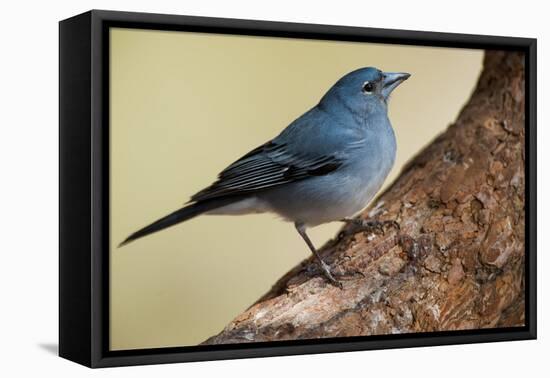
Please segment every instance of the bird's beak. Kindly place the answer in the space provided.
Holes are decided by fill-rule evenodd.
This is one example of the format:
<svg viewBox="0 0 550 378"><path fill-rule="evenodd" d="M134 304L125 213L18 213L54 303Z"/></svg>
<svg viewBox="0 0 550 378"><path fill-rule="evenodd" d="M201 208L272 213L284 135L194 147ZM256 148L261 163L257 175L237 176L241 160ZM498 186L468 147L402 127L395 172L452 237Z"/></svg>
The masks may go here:
<svg viewBox="0 0 550 378"><path fill-rule="evenodd" d="M384 75L382 93L385 98L388 98L392 91L404 81L408 79L411 75L408 73L404 73L384 72Z"/></svg>

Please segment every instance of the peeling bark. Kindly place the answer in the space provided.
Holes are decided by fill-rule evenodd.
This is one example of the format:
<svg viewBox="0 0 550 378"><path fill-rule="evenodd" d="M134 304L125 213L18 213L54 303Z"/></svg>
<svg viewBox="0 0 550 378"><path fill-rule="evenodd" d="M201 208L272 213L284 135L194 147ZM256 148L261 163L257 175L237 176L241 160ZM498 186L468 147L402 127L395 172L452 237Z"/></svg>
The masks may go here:
<svg viewBox="0 0 550 378"><path fill-rule="evenodd" d="M400 230L388 228L381 232L354 231L351 225L345 226L338 237L328 242L320 252L336 272L360 271L365 275L346 280L342 290L326 282L324 278L309 271L315 260L309 258L297 266L275 283L272 289L247 310L236 318L220 333L204 342L214 344L270 341L296 339L521 326L525 323L524 294L525 207L524 135L525 129L524 55L517 53L490 51L485 54L484 68L474 92L455 123L423 150L404 168L399 177L360 217L371 220L396 220L400 225Z"/></svg>

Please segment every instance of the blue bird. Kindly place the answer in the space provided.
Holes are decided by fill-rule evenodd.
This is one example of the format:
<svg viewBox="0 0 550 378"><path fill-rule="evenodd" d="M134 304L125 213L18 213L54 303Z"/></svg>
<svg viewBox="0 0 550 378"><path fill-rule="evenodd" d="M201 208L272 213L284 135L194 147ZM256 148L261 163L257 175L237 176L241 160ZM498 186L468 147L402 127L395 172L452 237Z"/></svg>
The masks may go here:
<svg viewBox="0 0 550 378"><path fill-rule="evenodd" d="M293 222L297 230L315 256L326 278L332 283L342 287L331 272L329 265L324 262L306 233L306 228L333 221L351 221L352 217L366 207L382 185L394 163L396 151L396 140L387 112L389 96L396 87L408 78L411 74L383 72L372 67L358 69L342 77L330 88L317 105L298 118L272 140L254 149L224 169L213 184L193 195L186 206L131 234L120 246L150 234L203 214L223 215L237 215L268 212L277 214L287 221Z"/></svg>

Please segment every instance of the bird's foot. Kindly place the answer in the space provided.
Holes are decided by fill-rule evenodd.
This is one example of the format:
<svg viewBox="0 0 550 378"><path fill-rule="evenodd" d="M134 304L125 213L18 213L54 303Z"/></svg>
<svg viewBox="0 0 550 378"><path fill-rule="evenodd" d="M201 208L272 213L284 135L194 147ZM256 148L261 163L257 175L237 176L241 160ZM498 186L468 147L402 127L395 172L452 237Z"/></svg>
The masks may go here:
<svg viewBox="0 0 550 378"><path fill-rule="evenodd" d="M332 284L336 286L341 289L343 289L343 284L333 276L331 271L330 266L323 261L321 260L319 263L321 269L326 279Z"/></svg>
<svg viewBox="0 0 550 378"><path fill-rule="evenodd" d="M363 278L365 277L365 274L358 270L342 272L337 272L332 270L330 266L324 262L315 265L311 265L307 272L311 274L319 274L319 269L322 271L323 275L330 283L339 288L343 289L342 281L353 279L359 276Z"/></svg>
<svg viewBox="0 0 550 378"><path fill-rule="evenodd" d="M385 230L385 227L392 227L396 229L396 230L400 230L400 226L398 222L394 220L380 221L365 220L360 218L355 218L351 219L343 219L342 221L352 226L347 230L343 232L340 236L355 234L359 232L378 232L383 234Z"/></svg>

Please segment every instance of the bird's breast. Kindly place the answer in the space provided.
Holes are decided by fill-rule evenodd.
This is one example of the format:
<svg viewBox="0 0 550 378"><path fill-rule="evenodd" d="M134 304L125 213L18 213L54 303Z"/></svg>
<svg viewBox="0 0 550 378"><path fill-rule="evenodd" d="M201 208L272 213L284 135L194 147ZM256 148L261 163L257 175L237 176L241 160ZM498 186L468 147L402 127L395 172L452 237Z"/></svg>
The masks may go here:
<svg viewBox="0 0 550 378"><path fill-rule="evenodd" d="M389 124L387 128L367 137L363 146L359 149L352 152L349 159L350 165L345 173L355 182L355 186L357 193L355 197L356 203L354 204L356 212L362 210L372 199L380 189L392 168L396 157L396 138Z"/></svg>

